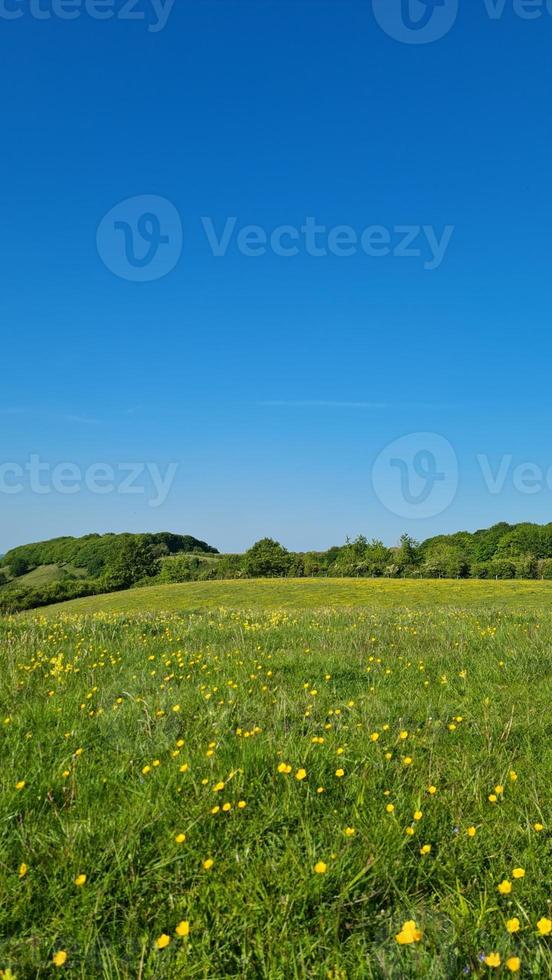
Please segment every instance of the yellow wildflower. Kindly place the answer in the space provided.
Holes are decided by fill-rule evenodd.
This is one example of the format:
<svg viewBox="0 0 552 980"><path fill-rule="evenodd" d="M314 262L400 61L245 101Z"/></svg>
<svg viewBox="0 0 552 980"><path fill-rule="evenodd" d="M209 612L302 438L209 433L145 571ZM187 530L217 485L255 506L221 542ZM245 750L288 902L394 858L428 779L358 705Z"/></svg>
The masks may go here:
<svg viewBox="0 0 552 980"><path fill-rule="evenodd" d="M396 942L402 945L409 944L420 941L422 937L423 933L417 926L415 920L409 920L404 923L400 932L395 935Z"/></svg>

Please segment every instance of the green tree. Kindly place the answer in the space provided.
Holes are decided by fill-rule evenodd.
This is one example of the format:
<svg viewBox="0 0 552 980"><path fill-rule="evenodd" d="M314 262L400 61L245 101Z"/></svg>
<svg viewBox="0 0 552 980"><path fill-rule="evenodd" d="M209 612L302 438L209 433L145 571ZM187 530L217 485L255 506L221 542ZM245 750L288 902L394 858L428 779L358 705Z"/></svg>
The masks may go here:
<svg viewBox="0 0 552 980"><path fill-rule="evenodd" d="M104 578L104 585L110 590L116 590L129 588L138 581L151 577L157 574L159 566L150 546L141 536L132 536L121 544L111 562L107 567Z"/></svg>
<svg viewBox="0 0 552 980"><path fill-rule="evenodd" d="M15 577L19 577L27 573L31 568L29 561L23 555L17 555L11 559L9 565L11 574Z"/></svg>
<svg viewBox="0 0 552 980"><path fill-rule="evenodd" d="M364 562L367 568L367 574L374 577L379 577L384 575L392 553L380 540L375 539L367 544L364 554Z"/></svg>
<svg viewBox="0 0 552 980"><path fill-rule="evenodd" d="M537 572L539 578L544 579L552 579L552 558L541 559L538 563L538 567Z"/></svg>
<svg viewBox="0 0 552 980"><path fill-rule="evenodd" d="M459 548L449 545L441 544L434 547L427 553L421 566L422 575L433 578L462 578L467 576L469 572L469 564Z"/></svg>
<svg viewBox="0 0 552 980"><path fill-rule="evenodd" d="M270 538L263 538L255 543L244 555L244 569L247 576L252 577L281 577L286 576L290 565L290 556L287 550L278 542Z"/></svg>
<svg viewBox="0 0 552 980"><path fill-rule="evenodd" d="M418 543L406 533L401 536L399 547L393 555L393 563L399 567L401 575L408 575L418 565L420 558L420 549Z"/></svg>

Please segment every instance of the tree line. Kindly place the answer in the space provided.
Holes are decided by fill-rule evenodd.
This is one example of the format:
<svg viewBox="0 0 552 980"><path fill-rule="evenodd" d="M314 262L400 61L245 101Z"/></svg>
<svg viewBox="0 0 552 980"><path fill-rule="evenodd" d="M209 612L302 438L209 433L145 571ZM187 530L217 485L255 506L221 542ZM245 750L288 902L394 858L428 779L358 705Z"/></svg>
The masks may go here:
<svg viewBox="0 0 552 980"><path fill-rule="evenodd" d="M215 548L196 538L164 532L154 534L88 535L82 538L60 538L11 549L0 562L0 612L13 612L87 595L121 590L144 585L220 579L272 577L343 577L523 579L552 578L552 525L498 523L489 529L438 536L419 542L404 533L397 546L386 546L382 541L361 536L323 551L292 552L272 538L263 538L242 554L219 554ZM41 566L56 566L57 581L35 586L24 577Z"/></svg>
<svg viewBox="0 0 552 980"><path fill-rule="evenodd" d="M339 546L320 552L290 553L280 543L268 538L262 539L243 555L222 555L212 568L204 567L199 574L205 577L258 577L273 576L309 577L314 576L345 577L525 579L552 578L552 524L545 525L500 523L488 529L437 536L419 543L405 533L395 547L388 547L379 539L369 540L362 535Z"/></svg>

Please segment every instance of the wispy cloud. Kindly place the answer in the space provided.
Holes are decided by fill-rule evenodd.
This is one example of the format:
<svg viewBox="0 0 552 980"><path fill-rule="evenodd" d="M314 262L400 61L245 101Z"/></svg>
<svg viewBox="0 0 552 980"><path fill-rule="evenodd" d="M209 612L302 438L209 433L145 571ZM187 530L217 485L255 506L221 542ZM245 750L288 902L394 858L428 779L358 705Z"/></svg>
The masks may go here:
<svg viewBox="0 0 552 980"><path fill-rule="evenodd" d="M69 412L57 412L45 411L35 408L24 408L6 407L0 409L0 417L21 416L36 416L45 417L54 420L79 424L100 424L100 420L96 418L81 415Z"/></svg>
<svg viewBox="0 0 552 980"><path fill-rule="evenodd" d="M256 404L261 407L309 408L339 408L386 411L395 410L445 410L454 406L442 404L417 402L413 403L393 403L362 401L324 400L264 400Z"/></svg>
<svg viewBox="0 0 552 980"><path fill-rule="evenodd" d="M259 405L265 407L284 407L307 408L311 407L334 408L349 408L372 409L381 410L393 407L385 403L381 403L364 401L344 401L322 400L270 400L258 402Z"/></svg>
<svg viewBox="0 0 552 980"><path fill-rule="evenodd" d="M74 414L70 414L62 413L64 414L55 415L55 417L61 420L71 422L86 424L100 424L100 419L86 417Z"/></svg>

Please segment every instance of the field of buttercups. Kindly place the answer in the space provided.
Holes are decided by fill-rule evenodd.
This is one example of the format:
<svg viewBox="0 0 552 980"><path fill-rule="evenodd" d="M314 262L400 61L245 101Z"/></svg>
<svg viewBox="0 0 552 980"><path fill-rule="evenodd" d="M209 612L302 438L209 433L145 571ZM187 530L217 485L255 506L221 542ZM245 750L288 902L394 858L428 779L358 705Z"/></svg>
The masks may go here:
<svg viewBox="0 0 552 980"><path fill-rule="evenodd" d="M36 617L0 619L0 781L0 977L26 978L61 976L89 978L361 978L552 977L552 616L544 612L431 610L238 613L234 612Z"/></svg>

